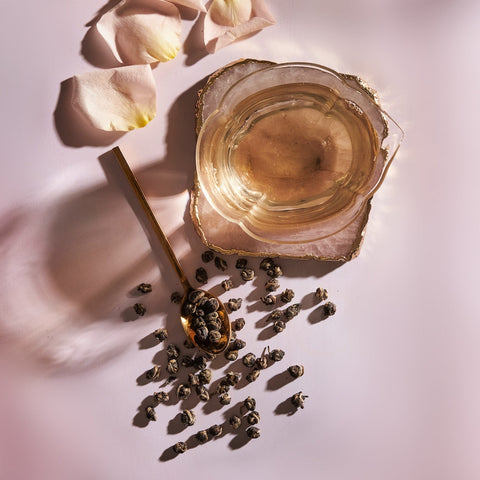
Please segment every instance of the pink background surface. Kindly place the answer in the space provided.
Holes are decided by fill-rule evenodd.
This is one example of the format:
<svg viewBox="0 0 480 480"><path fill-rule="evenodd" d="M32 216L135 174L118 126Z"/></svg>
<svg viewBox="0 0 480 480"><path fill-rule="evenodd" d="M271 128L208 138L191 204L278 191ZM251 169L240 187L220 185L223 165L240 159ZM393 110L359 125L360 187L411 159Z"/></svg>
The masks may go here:
<svg viewBox="0 0 480 480"><path fill-rule="evenodd" d="M325 478L330 480L479 479L480 416L478 296L479 242L477 131L480 25L480 3L472 1L268 1L278 24L212 55L201 56L189 28L196 22L190 14L184 22L187 50L154 71L158 89L158 115L146 128L120 136L91 137L78 126L72 128L65 105L57 108L61 83L73 75L105 65L105 59L85 41L86 25L103 5L93 1L0 2L1 95L0 276L0 479L16 480L185 478L196 474L203 479L215 472L232 478ZM136 410L157 386L142 383L141 376L163 352L148 342L148 335L159 326L168 325L174 342L182 339L168 295L180 286L162 255L155 256L121 192L108 182L98 157L118 143L136 171L161 222L191 277L203 249L185 213L193 172L194 135L192 109L198 82L220 66L244 56L278 61L311 61L360 76L378 90L383 106L406 131L406 138L384 184L374 199L365 241L359 258L336 269L314 262L283 261L282 287L293 288L306 307L282 335L265 340L258 326L266 312L258 308L259 282L238 287L231 296L247 298L240 313L247 319L247 350L259 354L267 344L287 351L284 361L267 370L256 383L235 391L232 406L248 395L255 396L261 416L262 438L243 444L230 434L171 459L168 446L214 423L224 422L223 410L197 408L197 424L178 432L178 404L157 409L158 421L144 427ZM133 288L141 281L151 281L159 294L147 298L148 313L144 318L129 322ZM328 288L338 314L322 323L308 294L318 286ZM305 365L305 376L281 387L268 381L294 362ZM309 396L305 409L287 416L285 400L300 389ZM210 286L216 288L224 276L211 269ZM229 367L214 370L217 378Z"/></svg>

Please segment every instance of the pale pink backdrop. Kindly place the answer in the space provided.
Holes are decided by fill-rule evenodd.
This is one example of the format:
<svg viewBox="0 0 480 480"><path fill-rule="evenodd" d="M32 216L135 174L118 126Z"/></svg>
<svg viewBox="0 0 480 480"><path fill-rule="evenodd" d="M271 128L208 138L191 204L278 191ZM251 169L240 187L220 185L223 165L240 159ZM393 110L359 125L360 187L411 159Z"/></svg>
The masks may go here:
<svg viewBox="0 0 480 480"><path fill-rule="evenodd" d="M206 478L215 473L233 478L324 478L330 480L472 480L480 478L480 417L478 296L479 245L478 144L480 4L474 1L317 1L267 0L278 24L210 56L198 49L193 12L184 11L184 49L175 60L154 69L158 90L158 115L146 128L123 135L94 135L79 125L72 127L65 81L75 74L108 65L108 54L95 48L85 26L104 5L93 0L0 3L1 168L0 188L0 478L8 480ZM377 88L384 107L406 131L405 142L374 202L360 258L338 268L311 262L282 261L286 275L282 282L305 298L305 309L281 336L264 340L258 325L264 313L255 307L260 284L240 286L234 293L247 299L242 311L248 323L242 336L256 354L267 344L287 351L284 363L273 366L255 383L235 392L234 404L249 394L256 397L261 417L262 438L241 445L231 434L172 459L169 446L224 418L222 410L197 409L197 425L177 432L178 404L159 409L157 422L144 426L138 411L156 386L142 382L142 375L160 355L148 336L156 327L168 325L176 342L182 339L168 295L180 285L163 257L153 253L121 192L110 183L98 158L117 143L131 162L189 275L193 275L203 249L185 213L193 174L194 135L192 110L199 82L218 67L244 57L281 61L310 61L358 75ZM148 298L148 315L132 322L133 287L143 280L151 280L158 295ZM309 294L318 286L325 286L339 309L334 317L322 322ZM303 363L306 374L295 382L279 386L273 379L291 363ZM288 416L287 398L300 389L309 396L304 410ZM209 286L216 286L224 277L216 272ZM215 371L219 376L229 365Z"/></svg>

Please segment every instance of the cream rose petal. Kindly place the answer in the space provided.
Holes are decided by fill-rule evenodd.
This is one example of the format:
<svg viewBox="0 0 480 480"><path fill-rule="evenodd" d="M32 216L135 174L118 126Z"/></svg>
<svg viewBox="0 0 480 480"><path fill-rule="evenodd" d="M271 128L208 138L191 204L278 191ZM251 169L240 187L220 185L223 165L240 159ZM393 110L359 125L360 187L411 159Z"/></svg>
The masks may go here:
<svg viewBox="0 0 480 480"><path fill-rule="evenodd" d="M73 76L73 94L72 103L77 110L84 114L91 124L96 128L107 131L127 131L147 125L156 116L156 88L152 70L150 65L135 65L103 70L97 70Z"/></svg>
<svg viewBox="0 0 480 480"><path fill-rule="evenodd" d="M132 64L163 62L173 59L177 54L181 46L180 36L181 32L181 18L177 7L168 1L158 0L123 0L102 16L96 25L97 30L109 46L113 54L121 63Z"/></svg>
<svg viewBox="0 0 480 480"><path fill-rule="evenodd" d="M236 26L249 20L252 12L252 0L213 0L213 1L209 8L209 14L213 22L220 25L229 26Z"/></svg>
<svg viewBox="0 0 480 480"><path fill-rule="evenodd" d="M206 12L206 9L202 0L168 0L172 3L185 6L194 9L204 12Z"/></svg>
<svg viewBox="0 0 480 480"><path fill-rule="evenodd" d="M205 17L204 40L206 48L209 53L213 53L238 39L246 36L262 29L275 23L275 20L267 8L263 0L213 0L208 9ZM248 11L251 4L250 14L248 17Z"/></svg>

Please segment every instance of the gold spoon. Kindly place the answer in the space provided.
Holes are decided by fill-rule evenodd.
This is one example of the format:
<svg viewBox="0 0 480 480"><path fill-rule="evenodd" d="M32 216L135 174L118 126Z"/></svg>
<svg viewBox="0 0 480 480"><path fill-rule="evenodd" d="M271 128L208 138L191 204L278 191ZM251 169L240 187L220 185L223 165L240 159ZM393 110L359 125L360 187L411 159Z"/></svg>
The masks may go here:
<svg viewBox="0 0 480 480"><path fill-rule="evenodd" d="M225 350L229 343L231 334L231 327L228 314L222 302L214 295L207 291L193 288L189 282L166 236L153 213L137 180L125 159L119 147L114 147L112 151L135 194L146 216L149 223L161 244L179 278L184 290L184 294L181 302L180 313L180 319L184 330L188 338L193 344L207 353L215 355ZM210 300L202 309L208 316L208 312L216 311L220 324L219 332L221 336L215 335L208 335L206 339L202 339L194 328L197 316L192 310L200 309L202 306L198 304L198 297ZM215 299L218 303L218 308L215 308L216 304ZM192 301L193 297L197 297L197 300Z"/></svg>

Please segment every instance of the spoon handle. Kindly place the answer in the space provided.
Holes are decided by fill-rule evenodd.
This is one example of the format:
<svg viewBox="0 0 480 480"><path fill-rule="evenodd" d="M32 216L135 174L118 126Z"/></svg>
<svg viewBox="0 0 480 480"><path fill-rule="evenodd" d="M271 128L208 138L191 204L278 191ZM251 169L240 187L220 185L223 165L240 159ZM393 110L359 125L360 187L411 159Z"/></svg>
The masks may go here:
<svg viewBox="0 0 480 480"><path fill-rule="evenodd" d="M177 274L185 290L185 292L192 288L177 258L176 257L167 237L160 226L150 206L147 201L145 196L135 176L129 166L119 147L114 147L112 150L118 162L137 198L146 216L148 221L161 244Z"/></svg>

